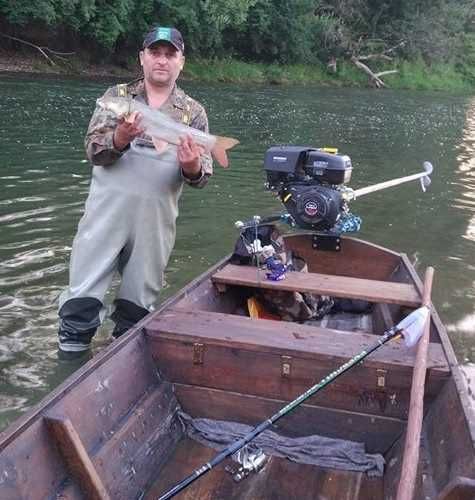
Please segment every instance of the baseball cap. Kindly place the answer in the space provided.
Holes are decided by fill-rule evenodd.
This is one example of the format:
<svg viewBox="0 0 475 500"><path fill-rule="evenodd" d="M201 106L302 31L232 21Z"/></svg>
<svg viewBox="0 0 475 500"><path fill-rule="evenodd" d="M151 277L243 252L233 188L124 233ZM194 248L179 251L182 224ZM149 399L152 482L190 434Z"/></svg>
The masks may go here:
<svg viewBox="0 0 475 500"><path fill-rule="evenodd" d="M149 32L145 36L143 43L143 48L147 48L155 42L164 41L171 43L177 50L184 52L184 45L183 38L181 34L176 28L170 27L155 27Z"/></svg>

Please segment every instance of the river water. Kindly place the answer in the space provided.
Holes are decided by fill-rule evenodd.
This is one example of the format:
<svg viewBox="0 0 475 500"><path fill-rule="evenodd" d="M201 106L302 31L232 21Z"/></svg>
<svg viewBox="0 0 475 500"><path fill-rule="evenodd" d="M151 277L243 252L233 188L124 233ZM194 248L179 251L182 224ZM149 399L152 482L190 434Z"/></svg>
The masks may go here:
<svg viewBox="0 0 475 500"><path fill-rule="evenodd" d="M269 215L282 209L274 196L264 190L263 157L268 146L283 143L337 147L352 158L354 168L351 187L356 188L421 171L423 161L430 160L435 168L431 189L423 195L416 182L364 197L352 203L352 211L363 217L363 226L358 236L408 254L421 275L428 264L436 268L433 298L452 339L459 361L470 368L475 361L475 176L475 98L438 93L295 87L215 86L184 82L182 87L207 107L212 132L237 138L242 142L231 154L231 170L217 169L206 190L185 189L181 204L176 247L167 269L164 299L230 251L237 236L233 222L256 214ZM69 252L88 190L90 170L83 151L83 137L97 97L114 82L32 78L7 75L0 77L0 396L0 430L63 381L80 363L58 361L56 345L56 316L58 295L67 284ZM94 353L109 342L111 321L106 322L94 340Z"/></svg>

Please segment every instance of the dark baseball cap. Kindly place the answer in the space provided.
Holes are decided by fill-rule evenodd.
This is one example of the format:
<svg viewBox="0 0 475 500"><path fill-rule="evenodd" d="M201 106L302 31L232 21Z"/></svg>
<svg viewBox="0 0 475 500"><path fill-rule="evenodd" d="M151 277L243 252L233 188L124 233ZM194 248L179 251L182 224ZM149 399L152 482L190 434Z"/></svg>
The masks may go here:
<svg viewBox="0 0 475 500"><path fill-rule="evenodd" d="M156 27L146 34L143 43L143 49L147 48L154 43L161 41L167 42L171 44L178 50L184 53L184 45L183 38L181 34L176 28L168 27Z"/></svg>

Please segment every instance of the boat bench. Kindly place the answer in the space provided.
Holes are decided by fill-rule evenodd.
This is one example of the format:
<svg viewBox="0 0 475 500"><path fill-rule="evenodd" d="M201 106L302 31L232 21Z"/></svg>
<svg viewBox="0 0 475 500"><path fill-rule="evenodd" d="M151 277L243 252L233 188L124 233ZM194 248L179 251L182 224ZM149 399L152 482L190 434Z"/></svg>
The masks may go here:
<svg viewBox="0 0 475 500"><path fill-rule="evenodd" d="M291 400L354 356L375 343L377 337L372 334L343 331L274 320L254 320L244 316L171 307L151 319L145 329L153 358L165 378L174 383L187 384L269 398ZM392 341L372 354L366 360L309 400L312 404L344 410L403 419L407 416L413 368L415 360L415 349L409 350L403 346L401 341ZM428 400L436 396L451 373L440 343L429 343L426 394Z"/></svg>
<svg viewBox="0 0 475 500"><path fill-rule="evenodd" d="M341 298L358 299L374 303L395 304L418 308L421 304L421 297L414 285L410 284L322 274L316 273L288 272L284 280L280 281L271 281L266 278L266 271L250 266L228 264L215 273L211 278L220 291L224 291L227 286L240 286L278 290L307 292Z"/></svg>

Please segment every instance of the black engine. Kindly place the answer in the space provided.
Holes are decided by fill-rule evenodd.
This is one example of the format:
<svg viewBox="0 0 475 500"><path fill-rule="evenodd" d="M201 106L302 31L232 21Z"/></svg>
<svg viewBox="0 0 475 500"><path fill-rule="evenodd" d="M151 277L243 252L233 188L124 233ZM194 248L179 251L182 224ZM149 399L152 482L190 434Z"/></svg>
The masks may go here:
<svg viewBox="0 0 475 500"><path fill-rule="evenodd" d="M352 167L350 158L345 155L340 155L325 149L319 149L297 146L279 146L269 148L265 155L264 167L267 174L267 188L277 192L284 205L299 227L316 230L330 230L338 221L347 204L342 197L341 187L349 181L351 177Z"/></svg>

